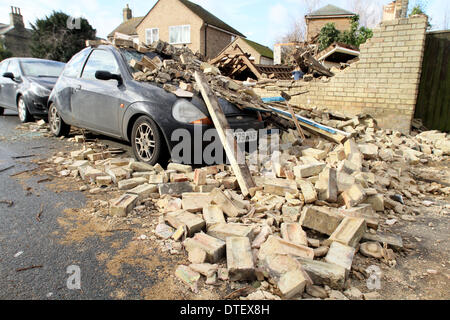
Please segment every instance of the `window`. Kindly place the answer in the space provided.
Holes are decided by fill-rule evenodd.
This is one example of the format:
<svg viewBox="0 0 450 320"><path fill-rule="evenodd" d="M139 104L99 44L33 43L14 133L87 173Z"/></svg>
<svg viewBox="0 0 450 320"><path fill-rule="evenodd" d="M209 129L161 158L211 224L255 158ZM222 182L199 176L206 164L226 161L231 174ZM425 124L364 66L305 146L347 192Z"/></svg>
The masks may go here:
<svg viewBox="0 0 450 320"><path fill-rule="evenodd" d="M3 74L7 72L7 68L9 63L9 61L5 61L1 63L0 64L0 77L4 75Z"/></svg>
<svg viewBox="0 0 450 320"><path fill-rule="evenodd" d="M181 26L173 26L169 27L169 43L172 44L185 44L190 43L190 25L185 25Z"/></svg>
<svg viewBox="0 0 450 320"><path fill-rule="evenodd" d="M157 28L152 28L150 29L146 29L146 43L147 45L151 45L154 42L159 41L159 29Z"/></svg>
<svg viewBox="0 0 450 320"><path fill-rule="evenodd" d="M12 72L15 78L19 78L21 74L20 71L17 61L14 61L14 60L10 62L8 68L7 67L7 72Z"/></svg>
<svg viewBox="0 0 450 320"><path fill-rule="evenodd" d="M23 72L24 76L41 77L59 77L59 76L64 68L65 64L63 63L52 61L25 61L20 62Z"/></svg>
<svg viewBox="0 0 450 320"><path fill-rule="evenodd" d="M95 73L98 71L107 71L113 74L119 74L120 70L116 60L112 53L107 51L98 49L93 51L88 60L84 68L82 76L82 79L95 80Z"/></svg>
<svg viewBox="0 0 450 320"><path fill-rule="evenodd" d="M88 55L89 51L90 50L86 50L79 53L73 57L72 58L68 63L65 68L63 74L63 76L73 78L77 78L80 74L84 64L86 56Z"/></svg>

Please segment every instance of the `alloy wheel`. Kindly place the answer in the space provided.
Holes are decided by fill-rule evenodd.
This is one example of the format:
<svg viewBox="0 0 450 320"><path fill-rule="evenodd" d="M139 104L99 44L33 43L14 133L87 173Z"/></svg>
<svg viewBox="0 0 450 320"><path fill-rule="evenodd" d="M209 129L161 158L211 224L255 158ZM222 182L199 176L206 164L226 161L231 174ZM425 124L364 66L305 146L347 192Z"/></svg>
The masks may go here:
<svg viewBox="0 0 450 320"><path fill-rule="evenodd" d="M53 105L50 110L50 114L49 121L50 127L53 133L57 133L59 131L61 123L61 120L59 115L55 107Z"/></svg>
<svg viewBox="0 0 450 320"><path fill-rule="evenodd" d="M147 161L151 160L156 147L155 137L152 128L147 124L142 122L139 126L136 132L135 142L136 146L136 150L143 161Z"/></svg>
<svg viewBox="0 0 450 320"><path fill-rule="evenodd" d="M27 112L24 100L22 99L24 98L19 98L18 107L19 119L23 122L25 121L27 116Z"/></svg>

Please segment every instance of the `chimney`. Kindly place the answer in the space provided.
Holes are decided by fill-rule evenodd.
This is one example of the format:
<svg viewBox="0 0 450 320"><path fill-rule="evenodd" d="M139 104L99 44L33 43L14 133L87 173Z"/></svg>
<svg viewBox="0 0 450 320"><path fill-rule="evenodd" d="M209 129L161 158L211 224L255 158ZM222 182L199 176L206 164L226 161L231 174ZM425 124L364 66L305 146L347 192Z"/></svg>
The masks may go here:
<svg viewBox="0 0 450 320"><path fill-rule="evenodd" d="M132 17L132 10L130 9L128 4L127 3L126 8L123 9L123 21L125 22L131 19Z"/></svg>
<svg viewBox="0 0 450 320"><path fill-rule="evenodd" d="M396 19L402 18L406 18L407 16L408 10L409 0L396 0Z"/></svg>
<svg viewBox="0 0 450 320"><path fill-rule="evenodd" d="M15 7L11 6L10 21L10 25L13 26L18 29L23 29L24 27L24 22L22 14L21 16L21 12L20 8Z"/></svg>

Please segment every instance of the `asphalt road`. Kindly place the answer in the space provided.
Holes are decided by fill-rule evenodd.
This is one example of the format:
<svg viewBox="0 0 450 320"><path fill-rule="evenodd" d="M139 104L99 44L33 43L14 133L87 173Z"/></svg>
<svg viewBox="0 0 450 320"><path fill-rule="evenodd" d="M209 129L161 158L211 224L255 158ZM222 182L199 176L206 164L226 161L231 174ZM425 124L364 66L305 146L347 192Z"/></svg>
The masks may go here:
<svg viewBox="0 0 450 320"><path fill-rule="evenodd" d="M125 282L131 284L127 290L127 299L139 299L139 283L145 285L149 280L131 269L126 277L112 277L105 272L104 268L95 257L101 252L107 253L112 248L106 243L118 238L125 239L133 237L130 232L118 232L106 240L92 237L79 244L61 245L56 234L64 232L57 220L65 208L79 208L85 205L86 200L82 192L63 192L56 194L42 184L38 184L39 176L30 177L25 184L32 189L31 195L20 181L10 175L35 167L30 161L34 159L43 159L59 150L70 147L66 141L37 135L15 129L20 123L16 115L7 111L5 116L0 116L0 171L14 165L14 167L0 172L0 199L15 202L10 208L7 203L0 203L0 299L111 299L111 295L119 284L123 287ZM67 286L68 273L67 268L73 265L79 266L81 271L81 290L70 290ZM17 159L13 157L35 154L35 157ZM39 222L36 217L42 205L43 211ZM128 147L109 140L110 145L118 144L124 147ZM27 269L34 266L38 268Z"/></svg>

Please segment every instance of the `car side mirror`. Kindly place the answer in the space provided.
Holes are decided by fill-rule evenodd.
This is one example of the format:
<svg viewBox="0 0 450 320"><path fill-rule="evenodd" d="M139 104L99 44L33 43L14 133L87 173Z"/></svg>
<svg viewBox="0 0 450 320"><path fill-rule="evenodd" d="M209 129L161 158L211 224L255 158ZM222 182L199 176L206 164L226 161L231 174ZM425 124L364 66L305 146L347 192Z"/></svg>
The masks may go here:
<svg viewBox="0 0 450 320"><path fill-rule="evenodd" d="M7 72L3 74L3 77L11 79L11 80L15 80L15 78L14 74L10 72Z"/></svg>
<svg viewBox="0 0 450 320"><path fill-rule="evenodd" d="M117 80L119 85L121 85L123 82L121 75L117 74L113 74L107 71L96 71L95 76L96 79L101 80L107 81L112 80Z"/></svg>

